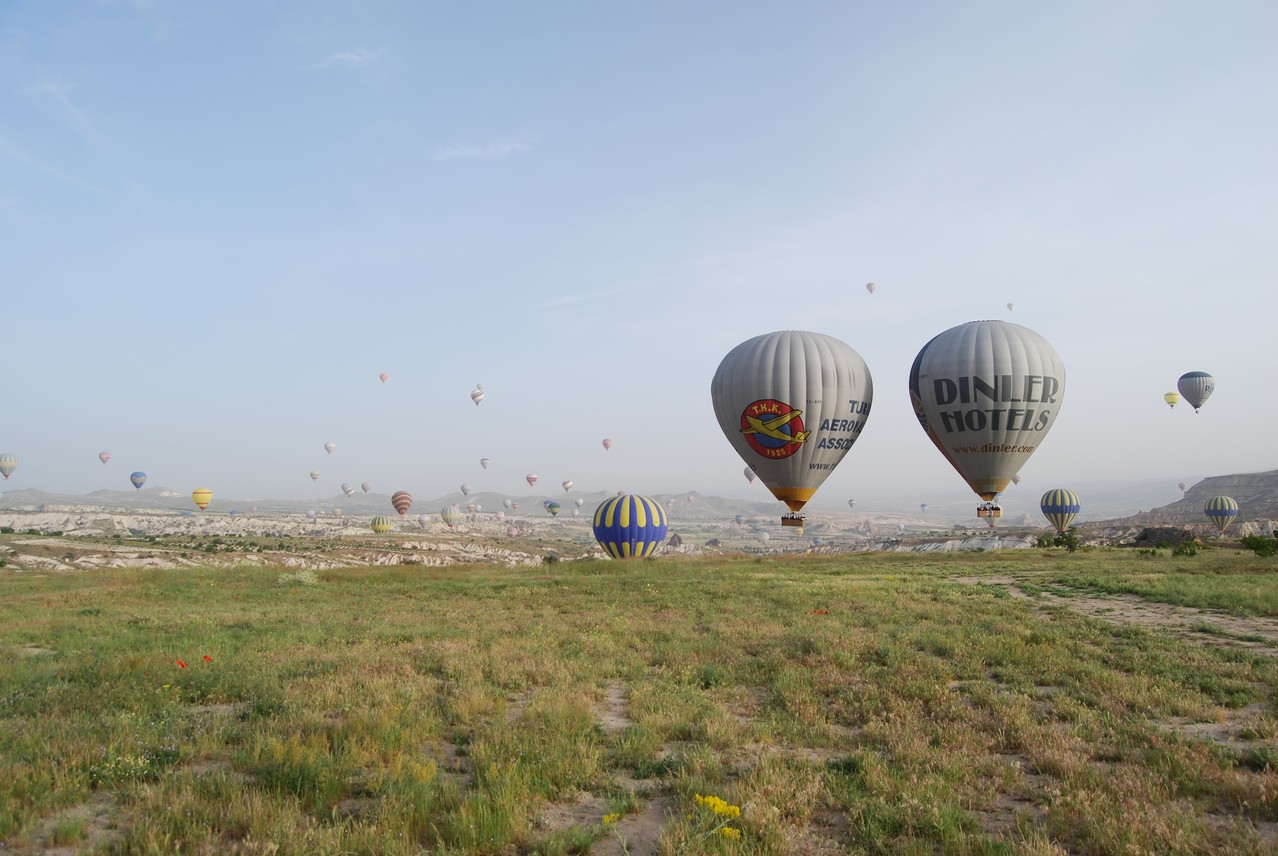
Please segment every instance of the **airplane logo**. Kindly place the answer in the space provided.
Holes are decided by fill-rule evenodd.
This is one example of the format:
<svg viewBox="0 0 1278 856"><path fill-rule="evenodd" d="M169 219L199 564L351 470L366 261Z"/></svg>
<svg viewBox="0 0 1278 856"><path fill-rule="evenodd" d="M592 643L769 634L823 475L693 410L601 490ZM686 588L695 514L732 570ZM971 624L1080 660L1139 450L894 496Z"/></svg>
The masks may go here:
<svg viewBox="0 0 1278 856"><path fill-rule="evenodd" d="M741 432L754 451L770 460L788 457L796 452L812 433L803 429L802 411L776 399L765 399L753 402L744 409L741 416Z"/></svg>

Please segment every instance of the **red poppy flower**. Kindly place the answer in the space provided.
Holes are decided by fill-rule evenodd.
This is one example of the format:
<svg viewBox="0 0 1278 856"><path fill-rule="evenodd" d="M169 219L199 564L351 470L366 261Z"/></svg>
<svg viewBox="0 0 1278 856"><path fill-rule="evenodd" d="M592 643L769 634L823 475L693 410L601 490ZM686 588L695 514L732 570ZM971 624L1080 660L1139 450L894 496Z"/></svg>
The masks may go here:
<svg viewBox="0 0 1278 856"><path fill-rule="evenodd" d="M176 663L181 669L185 669L188 665L182 660L177 658Z"/></svg>
<svg viewBox="0 0 1278 856"><path fill-rule="evenodd" d="M206 654L207 655L203 655L203 660L206 662L211 662L211 656Z"/></svg>

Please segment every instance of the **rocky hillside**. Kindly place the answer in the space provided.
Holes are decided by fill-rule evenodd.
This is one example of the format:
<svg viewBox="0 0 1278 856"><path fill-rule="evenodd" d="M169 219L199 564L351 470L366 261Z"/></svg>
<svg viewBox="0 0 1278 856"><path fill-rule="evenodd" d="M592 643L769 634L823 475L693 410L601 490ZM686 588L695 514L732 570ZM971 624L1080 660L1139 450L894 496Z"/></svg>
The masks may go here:
<svg viewBox="0 0 1278 856"><path fill-rule="evenodd" d="M1217 496L1230 496L1238 502L1240 509L1238 523L1278 519L1278 469L1272 471L1209 477L1189 487L1180 501L1111 522L1142 526L1181 524L1199 525L1205 522L1204 505L1211 498Z"/></svg>

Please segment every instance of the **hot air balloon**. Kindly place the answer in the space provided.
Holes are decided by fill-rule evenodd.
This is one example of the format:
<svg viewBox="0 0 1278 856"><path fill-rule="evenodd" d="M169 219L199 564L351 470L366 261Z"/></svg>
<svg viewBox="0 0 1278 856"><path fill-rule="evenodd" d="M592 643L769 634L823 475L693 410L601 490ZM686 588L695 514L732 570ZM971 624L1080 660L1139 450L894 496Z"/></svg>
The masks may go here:
<svg viewBox="0 0 1278 856"><path fill-rule="evenodd" d="M466 512L474 514L478 509L478 504L472 500L467 503L466 508Z"/></svg>
<svg viewBox="0 0 1278 856"><path fill-rule="evenodd" d="M1002 321L975 321L952 328L931 339L916 356L909 377L909 393L916 416L935 446L984 502L977 513L992 526L1002 513L995 500L1038 447L1054 423L1064 398L1064 366L1058 354L1044 338L1026 327Z"/></svg>
<svg viewBox="0 0 1278 856"><path fill-rule="evenodd" d="M1178 487L1183 493L1187 491L1187 484L1183 482L1178 483Z"/></svg>
<svg viewBox="0 0 1278 856"><path fill-rule="evenodd" d="M382 383L386 383L389 377L388 373L383 372L379 374L379 379Z"/></svg>
<svg viewBox="0 0 1278 856"><path fill-rule="evenodd" d="M1040 509L1047 520L1060 534L1065 532L1081 509L1081 504L1078 496L1070 490L1058 488L1050 490L1043 494L1040 501Z"/></svg>
<svg viewBox="0 0 1278 856"><path fill-rule="evenodd" d="M104 466L106 465L112 457L110 452L104 451L97 456Z"/></svg>
<svg viewBox="0 0 1278 856"><path fill-rule="evenodd" d="M574 482L570 480L565 480L561 485L566 492L568 492L573 488Z"/></svg>
<svg viewBox="0 0 1278 856"><path fill-rule="evenodd" d="M238 517L239 513L237 509L233 509L229 511L229 516L234 519Z"/></svg>
<svg viewBox="0 0 1278 856"><path fill-rule="evenodd" d="M503 522L506 518L505 511L498 511L495 516L498 522Z"/></svg>
<svg viewBox="0 0 1278 856"><path fill-rule="evenodd" d="M751 467L748 466L744 468L743 475L751 485L756 478L756 474Z"/></svg>
<svg viewBox="0 0 1278 856"><path fill-rule="evenodd" d="M527 483L531 486L535 486L535 485L539 478L539 476L531 473L526 476Z"/></svg>
<svg viewBox="0 0 1278 856"><path fill-rule="evenodd" d="M721 428L734 448L778 500L784 501L791 511L782 518L782 525L801 526L803 519L799 512L859 437L871 408L874 387L867 365L854 349L831 336L806 331L783 331L757 336L733 348L720 364L711 382L712 405Z"/></svg>
<svg viewBox="0 0 1278 856"><path fill-rule="evenodd" d="M594 536L604 550L612 557L620 559L651 556L664 540L668 531L668 521L665 510L660 503L645 496L626 494L605 500L594 513L592 525Z"/></svg>
<svg viewBox="0 0 1278 856"><path fill-rule="evenodd" d="M324 449L330 456L336 447L334 443L330 442L326 442L324 445Z"/></svg>
<svg viewBox="0 0 1278 856"><path fill-rule="evenodd" d="M513 525L506 527L506 533L507 537L512 538L516 537L518 535L519 531L517 527Z"/></svg>
<svg viewBox="0 0 1278 856"><path fill-rule="evenodd" d="M310 472L310 476L313 481L317 481L320 477L320 473L317 469Z"/></svg>
<svg viewBox="0 0 1278 856"><path fill-rule="evenodd" d="M579 508L583 506L585 501L583 497L578 497L574 499L574 505Z"/></svg>
<svg viewBox="0 0 1278 856"><path fill-rule="evenodd" d="M1006 304L1008 311L1010 312L1014 310L1014 303L1010 302Z"/></svg>
<svg viewBox="0 0 1278 856"><path fill-rule="evenodd" d="M1018 474L1016 474L1011 477L1011 482L1015 485L1021 483L1022 477Z"/></svg>
<svg viewBox="0 0 1278 856"><path fill-rule="evenodd" d="M557 516L561 509L560 503L556 501L550 500L543 505L549 514L553 517Z"/></svg>
<svg viewBox="0 0 1278 856"><path fill-rule="evenodd" d="M511 505L511 509L514 510L518 510L520 506L518 502L516 501L512 501Z"/></svg>
<svg viewBox="0 0 1278 856"><path fill-rule="evenodd" d="M130 481L136 489L141 489L147 479L146 473L141 471L136 471L130 474Z"/></svg>
<svg viewBox="0 0 1278 856"><path fill-rule="evenodd" d="M371 483L366 481L361 484L362 491L366 494L370 492L372 486Z"/></svg>
<svg viewBox="0 0 1278 856"><path fill-rule="evenodd" d="M409 492L400 490L394 493L391 498L392 505L400 516L405 516L413 501L413 497Z"/></svg>
<svg viewBox="0 0 1278 856"><path fill-rule="evenodd" d="M1204 506L1204 513L1222 535L1238 514L1239 510L1238 504L1233 498L1226 496L1216 496L1208 500Z"/></svg>
<svg viewBox="0 0 1278 856"><path fill-rule="evenodd" d="M352 496L354 492L354 487L348 483L343 483L340 488L344 494L348 497Z"/></svg>
<svg viewBox="0 0 1278 856"><path fill-rule="evenodd" d="M19 459L14 454L6 452L7 453L0 453L0 475L1 473L6 481L19 465Z"/></svg>
<svg viewBox="0 0 1278 856"><path fill-rule="evenodd" d="M854 508L855 503L855 499L849 499L848 501L849 509Z"/></svg>
<svg viewBox="0 0 1278 856"><path fill-rule="evenodd" d="M450 528L454 527L461 519L461 507L457 504L450 504L442 509L440 513L442 521Z"/></svg>
<svg viewBox="0 0 1278 856"><path fill-rule="evenodd" d="M920 509L922 512L926 512L928 505L926 502L920 504Z"/></svg>
<svg viewBox="0 0 1278 856"><path fill-rule="evenodd" d="M211 490L206 488L199 488L194 490L191 496L192 500L199 509L204 510L210 504L213 494Z"/></svg>
<svg viewBox="0 0 1278 856"><path fill-rule="evenodd" d="M763 531L760 535L761 540L766 543L770 540L770 535L767 531Z"/></svg>
<svg viewBox="0 0 1278 856"><path fill-rule="evenodd" d="M472 488L469 484L463 484L459 487L463 495L469 495Z"/></svg>
<svg viewBox="0 0 1278 856"><path fill-rule="evenodd" d="M476 406L480 404L484 398L484 394L482 384L477 384L475 388L470 392L470 397Z"/></svg>
<svg viewBox="0 0 1278 856"><path fill-rule="evenodd" d="M428 522L428 518L426 514L421 514L417 517L417 521L421 529L426 530Z"/></svg>
<svg viewBox="0 0 1278 856"><path fill-rule="evenodd" d="M485 457L480 459L481 468L486 469L488 468L490 462L490 458Z"/></svg>
<svg viewBox="0 0 1278 856"><path fill-rule="evenodd" d="M605 438L602 440L602 444L605 450L609 450L613 445L613 440L609 438Z"/></svg>
<svg viewBox="0 0 1278 856"><path fill-rule="evenodd" d="M877 286L875 282L868 282L866 285L866 289L871 295L877 290Z"/></svg>
<svg viewBox="0 0 1278 856"><path fill-rule="evenodd" d="M1177 403L1182 399L1179 393L1174 391L1169 391L1163 396L1163 400L1168 404L1169 408L1174 408Z"/></svg>
<svg viewBox="0 0 1278 856"><path fill-rule="evenodd" d="M371 524L372 531L378 534L383 534L392 530L393 526L392 518L385 515L377 515L372 519Z"/></svg>
<svg viewBox="0 0 1278 856"><path fill-rule="evenodd" d="M746 518L744 515L739 514L734 517L735 523L739 526L745 522Z"/></svg>
<svg viewBox="0 0 1278 856"><path fill-rule="evenodd" d="M503 500L503 507L507 509L511 509L513 505L512 501L508 498Z"/></svg>
<svg viewBox="0 0 1278 856"><path fill-rule="evenodd" d="M1183 375L1178 379L1177 387L1181 395L1193 406L1196 414L1202 405L1214 393L1214 378L1210 374L1200 371L1193 371Z"/></svg>
<svg viewBox="0 0 1278 856"><path fill-rule="evenodd" d="M306 512L306 516L310 519L314 520L317 515L316 511L312 509Z"/></svg>

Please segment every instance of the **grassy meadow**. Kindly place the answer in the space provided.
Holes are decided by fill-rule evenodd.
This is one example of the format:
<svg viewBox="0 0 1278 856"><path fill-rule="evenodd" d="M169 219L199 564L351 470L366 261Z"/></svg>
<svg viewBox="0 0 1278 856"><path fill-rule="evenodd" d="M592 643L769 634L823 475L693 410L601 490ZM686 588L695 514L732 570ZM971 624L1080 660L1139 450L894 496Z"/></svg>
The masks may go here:
<svg viewBox="0 0 1278 856"><path fill-rule="evenodd" d="M0 569L0 850L7 853L482 854L936 854L1278 853L1278 642L1236 622L1278 620L1278 562L1234 551L1208 550L1197 556L1019 550L977 554L666 558L637 562L565 561L530 569L404 567L316 571L252 568L31 573ZM1113 620L1071 608L1071 598L1133 598L1165 608L1207 607L1234 624L1202 619L1190 630Z"/></svg>

